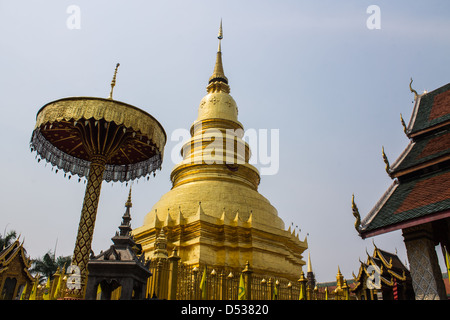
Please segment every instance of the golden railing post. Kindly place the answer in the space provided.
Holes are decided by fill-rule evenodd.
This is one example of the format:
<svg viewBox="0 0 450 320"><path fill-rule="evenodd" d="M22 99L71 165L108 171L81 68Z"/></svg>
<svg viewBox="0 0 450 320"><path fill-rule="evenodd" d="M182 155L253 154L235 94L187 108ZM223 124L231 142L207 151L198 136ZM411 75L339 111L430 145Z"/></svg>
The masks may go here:
<svg viewBox="0 0 450 320"><path fill-rule="evenodd" d="M304 276L304 274L302 270L300 277L300 278L298 281L300 285L300 293L299 300L307 300L307 291L306 284L307 280Z"/></svg>
<svg viewBox="0 0 450 320"><path fill-rule="evenodd" d="M267 299L267 282L264 278L261 280L262 294L262 299L265 300Z"/></svg>
<svg viewBox="0 0 450 320"><path fill-rule="evenodd" d="M276 280L275 282L274 293L273 291L274 299L275 300L279 300L279 289L280 285L279 280Z"/></svg>
<svg viewBox="0 0 450 320"><path fill-rule="evenodd" d="M67 275L64 275L63 279L61 280L63 280L61 285L60 298L62 298L63 300L66 291Z"/></svg>
<svg viewBox="0 0 450 320"><path fill-rule="evenodd" d="M176 246L173 250L172 255L167 259L169 259L170 267L169 280L168 295L168 299L171 300L176 300L177 289L178 273L178 263L181 258L177 255L177 251Z"/></svg>
<svg viewBox="0 0 450 320"><path fill-rule="evenodd" d="M272 278L269 278L269 280L267 284L268 284L269 292L269 300L273 300L274 282L273 284Z"/></svg>
<svg viewBox="0 0 450 320"><path fill-rule="evenodd" d="M37 287L36 298L36 300L43 300L43 287L40 283Z"/></svg>
<svg viewBox="0 0 450 320"><path fill-rule="evenodd" d="M238 292L234 286L233 280L234 276L232 272L230 272L227 277L227 289L228 287L227 294L227 300L234 300L234 291Z"/></svg>
<svg viewBox="0 0 450 320"><path fill-rule="evenodd" d="M220 280L219 284L220 288L219 287L220 293L219 292L220 300L225 300L226 298L226 294L227 290L226 285L226 277L223 271L224 270L222 270L219 276L220 277L219 282Z"/></svg>
<svg viewBox="0 0 450 320"><path fill-rule="evenodd" d="M192 271L194 276L193 283L192 294L193 292L193 298L194 300L199 299L198 294L198 283L197 279L198 271L199 271L198 267L194 267Z"/></svg>
<svg viewBox="0 0 450 320"><path fill-rule="evenodd" d="M55 292L57 288L57 285L61 276L60 270L58 266L56 273L53 276L53 281L51 285L50 299L53 300L56 298L54 297L58 295L58 292Z"/></svg>
<svg viewBox="0 0 450 320"><path fill-rule="evenodd" d="M246 294L245 300L251 300L252 298L252 274L253 272L248 261L247 260L245 267L243 271L242 271L244 275L245 280L244 278Z"/></svg>
<svg viewBox="0 0 450 320"><path fill-rule="evenodd" d="M290 281L287 286L288 288L288 300L293 300L292 292L293 288L292 289L292 284Z"/></svg>
<svg viewBox="0 0 450 320"><path fill-rule="evenodd" d="M209 297L210 300L216 300L217 298L217 284L218 286L217 278L217 274L215 270L216 269L213 269L210 274L211 278L210 285L211 291Z"/></svg>

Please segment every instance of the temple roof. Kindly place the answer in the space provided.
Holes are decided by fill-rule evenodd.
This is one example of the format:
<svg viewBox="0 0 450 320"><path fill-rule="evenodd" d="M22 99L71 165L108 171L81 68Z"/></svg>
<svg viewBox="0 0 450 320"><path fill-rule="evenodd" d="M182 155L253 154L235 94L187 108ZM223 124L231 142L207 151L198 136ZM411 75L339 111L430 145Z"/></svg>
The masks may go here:
<svg viewBox="0 0 450 320"><path fill-rule="evenodd" d="M430 92L428 92L418 96L410 122L408 126L408 135L413 136L420 133L424 130L436 127L444 123L450 122L450 83Z"/></svg>
<svg viewBox="0 0 450 320"><path fill-rule="evenodd" d="M450 216L450 83L433 91L419 95L411 88L416 94L415 98L416 102L409 124L405 131L410 139L410 143L391 167L387 164L387 170L390 176L394 181L378 202L362 221L359 230L360 235L364 238L424 223L424 221L431 221L445 218Z"/></svg>
<svg viewBox="0 0 450 320"><path fill-rule="evenodd" d="M382 250L375 246L374 252L372 256L372 258L380 260L384 267L388 268L387 269L400 272L400 274L404 271L407 273L409 273L408 269L405 266L401 261L396 253L392 253Z"/></svg>
<svg viewBox="0 0 450 320"><path fill-rule="evenodd" d="M393 177L398 177L411 172L423 169L423 168L450 160L450 131L444 130L432 135L428 135L419 139L412 140L400 157L392 166L390 170L390 175Z"/></svg>
<svg viewBox="0 0 450 320"><path fill-rule="evenodd" d="M416 179L400 183L396 179L379 201L362 222L360 233L363 238L374 235L403 228L408 224L411 226L419 222L421 218L427 217L429 219L439 219L450 215L450 168Z"/></svg>
<svg viewBox="0 0 450 320"><path fill-rule="evenodd" d="M389 170L390 177L396 178L422 169L428 166L439 164L450 159L450 83L433 91L416 96L414 108L410 121L407 128L405 126L405 132L410 139L410 143Z"/></svg>
<svg viewBox="0 0 450 320"><path fill-rule="evenodd" d="M33 276L29 273L29 269L31 265L31 261L27 255L25 248L23 246L23 241L21 244L18 239L15 241L6 248L0 252L0 273L6 272L9 268L10 263L17 257L20 259L24 266L23 270L26 275L30 281L34 280Z"/></svg>
<svg viewBox="0 0 450 320"><path fill-rule="evenodd" d="M361 262L358 274L356 277L353 273L355 284L351 291L356 291L365 280L365 279L371 275L371 271L368 269L370 265L377 267L380 271L380 276L382 283L388 286L393 286L395 282L394 283L394 278L400 281L410 281L411 279L409 271L399 259L397 254L391 253L380 249L375 246L374 251L372 255L367 254L367 258L366 262Z"/></svg>

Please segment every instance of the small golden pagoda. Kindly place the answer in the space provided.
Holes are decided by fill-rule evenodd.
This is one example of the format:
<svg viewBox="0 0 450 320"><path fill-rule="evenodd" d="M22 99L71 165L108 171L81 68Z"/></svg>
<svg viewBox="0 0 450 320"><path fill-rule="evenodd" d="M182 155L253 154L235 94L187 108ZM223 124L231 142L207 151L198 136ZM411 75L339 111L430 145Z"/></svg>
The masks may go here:
<svg viewBox="0 0 450 320"><path fill-rule="evenodd" d="M285 230L285 224L269 201L257 191L261 179L258 170L249 163L250 153L249 145L242 139L244 134L243 126L238 120L238 110L236 102L230 94L230 87L224 72L222 61L221 42L223 36L221 23L218 36L219 44L214 70L207 87L207 94L201 101L198 110L198 116L190 128L191 138L182 148L181 153L183 160L173 168L171 173L172 189L161 197L146 216L143 225L133 231L136 241L141 244L147 258L151 258L155 247L155 241L162 229L166 237L169 252L176 246L182 262L191 265L205 265L242 269L248 260L254 272L265 273L297 280L305 263L301 254L307 249L307 240L301 241L295 231Z"/></svg>

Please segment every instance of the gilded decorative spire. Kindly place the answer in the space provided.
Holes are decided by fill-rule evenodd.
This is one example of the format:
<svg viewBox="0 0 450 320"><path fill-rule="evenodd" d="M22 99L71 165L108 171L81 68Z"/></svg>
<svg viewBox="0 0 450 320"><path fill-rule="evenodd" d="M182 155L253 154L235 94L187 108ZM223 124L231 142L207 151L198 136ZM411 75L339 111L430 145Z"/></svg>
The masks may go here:
<svg viewBox="0 0 450 320"><path fill-rule="evenodd" d="M130 186L128 198L126 203L125 206L129 208L130 207L132 207L131 194L132 190L132 186Z"/></svg>
<svg viewBox="0 0 450 320"><path fill-rule="evenodd" d="M340 270L340 268L338 265L338 272L336 276L337 283L337 287L336 290L342 289L342 288L344 284L344 278Z"/></svg>
<svg viewBox="0 0 450 320"><path fill-rule="evenodd" d="M411 77L409 87L411 92L414 93L414 99L417 100L418 95L417 91L413 89L411 85L413 81L413 80Z"/></svg>
<svg viewBox="0 0 450 320"><path fill-rule="evenodd" d="M359 211L357 206L354 200L354 193L352 196L352 212L356 220L355 221L355 225L354 223L355 228L358 232L359 233L361 225L361 219Z"/></svg>
<svg viewBox="0 0 450 320"><path fill-rule="evenodd" d="M167 238L165 234L163 229L161 228L159 233L154 244L155 249L153 254L153 258L160 259L167 259L168 257L167 244Z"/></svg>
<svg viewBox="0 0 450 320"><path fill-rule="evenodd" d="M126 236L130 235L132 230L130 220L131 222L131 218L130 209L132 207L131 196L131 185L130 188L128 198L126 203L125 204L126 210L123 216L122 217L122 222L120 226L119 227L120 232L120 236Z"/></svg>
<svg viewBox="0 0 450 320"><path fill-rule="evenodd" d="M308 252L308 259L307 272L312 272L312 267L310 255L310 252Z"/></svg>
<svg viewBox="0 0 450 320"><path fill-rule="evenodd" d="M114 99L112 98L113 94L113 90L115 86L116 81L116 77L118 69L118 68L120 65L120 63L117 63L115 69L113 77L111 84L111 89L108 99Z"/></svg>
<svg viewBox="0 0 450 320"><path fill-rule="evenodd" d="M310 252L308 252L308 257L307 274L307 286L311 287L309 288L313 288L316 286L316 282L314 274L312 270L311 258L310 257Z"/></svg>
<svg viewBox="0 0 450 320"><path fill-rule="evenodd" d="M387 173L390 174L390 165L386 155L384 151L384 145L382 148L382 156L386 166L385 168Z"/></svg>
<svg viewBox="0 0 450 320"><path fill-rule="evenodd" d="M222 20L220 24L218 36L219 41L217 54L216 57L216 61L213 73L209 80L209 84L207 88L208 93L212 91L223 91L229 93L228 80L224 73L222 60L221 43L223 37Z"/></svg>
<svg viewBox="0 0 450 320"><path fill-rule="evenodd" d="M400 118L403 129L406 134L407 132L407 127L405 123L401 113L400 114Z"/></svg>
<svg viewBox="0 0 450 320"><path fill-rule="evenodd" d="M221 18L221 20L219 30L218 36L219 42L218 52L221 52L221 41L223 38L222 20Z"/></svg>

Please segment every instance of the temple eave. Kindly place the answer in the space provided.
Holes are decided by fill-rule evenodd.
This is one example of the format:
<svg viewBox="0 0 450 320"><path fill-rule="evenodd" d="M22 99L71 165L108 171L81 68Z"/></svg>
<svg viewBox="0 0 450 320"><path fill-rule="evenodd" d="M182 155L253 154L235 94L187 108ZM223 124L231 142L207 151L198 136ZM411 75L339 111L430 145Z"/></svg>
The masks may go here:
<svg viewBox="0 0 450 320"><path fill-rule="evenodd" d="M444 211L431 214L421 217L401 222L383 227L367 230L368 231L362 230L360 231L360 235L362 239L364 239L402 229L424 224L430 222L450 217L450 210L446 210Z"/></svg>
<svg viewBox="0 0 450 320"><path fill-rule="evenodd" d="M429 167L431 166L438 165L445 162L450 160L450 153L449 155L445 155L431 160L426 162L421 163L417 165L401 170L391 172L391 177L394 178L399 178L407 174L413 173Z"/></svg>

